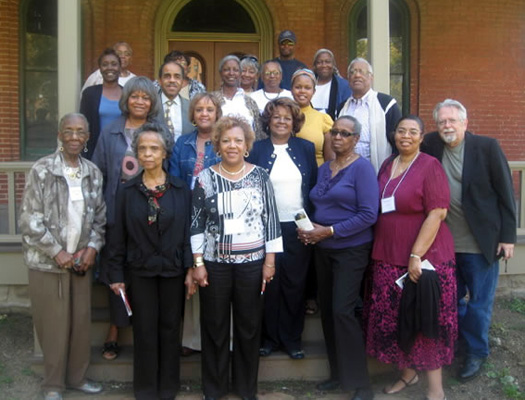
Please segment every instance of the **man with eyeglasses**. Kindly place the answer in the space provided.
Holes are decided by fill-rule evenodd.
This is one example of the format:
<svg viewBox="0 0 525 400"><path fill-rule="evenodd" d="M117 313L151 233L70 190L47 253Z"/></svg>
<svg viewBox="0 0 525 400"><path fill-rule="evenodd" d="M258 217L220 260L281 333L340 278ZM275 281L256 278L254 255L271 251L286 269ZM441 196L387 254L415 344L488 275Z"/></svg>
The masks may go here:
<svg viewBox="0 0 525 400"><path fill-rule="evenodd" d="M388 94L377 92L372 89L373 75L373 69L369 62L362 58L357 58L351 61L347 71L349 84L353 94L339 109L338 116L349 115L355 117L362 125L361 137L355 148L356 153L369 160L377 173L384 160L390 156L395 148L393 137L395 126L401 117L401 112L395 99Z"/></svg>
<svg viewBox="0 0 525 400"><path fill-rule="evenodd" d="M121 61L121 70L118 82L119 82L119 85L123 87L127 81L136 76L135 74L128 70L131 64L133 52L130 45L125 42L118 42L113 45L113 48L119 57ZM104 83L103 82L103 78L100 69L97 69L87 78L81 91L82 92L88 87Z"/></svg>
<svg viewBox="0 0 525 400"><path fill-rule="evenodd" d="M282 71L282 75L281 88L289 90L291 89L291 77L296 70L307 67L304 63L296 59L295 58L295 46L297 41L295 33L290 30L284 30L279 34L278 41L280 55L273 60L276 61L281 65Z"/></svg>
<svg viewBox="0 0 525 400"><path fill-rule="evenodd" d="M467 381L477 376L489 353L488 335L491 322L492 308L499 275L499 258L506 261L513 257L516 234L516 208L511 174L506 157L495 139L484 136L475 135L467 131L468 122L466 109L459 101L447 99L435 106L433 117L437 124L437 132L428 133L424 137L421 150L439 159L442 163L450 184L451 202L446 221L453 235L456 255L458 298L458 316L460 339L460 349L466 357L463 367L459 373L459 380Z"/></svg>

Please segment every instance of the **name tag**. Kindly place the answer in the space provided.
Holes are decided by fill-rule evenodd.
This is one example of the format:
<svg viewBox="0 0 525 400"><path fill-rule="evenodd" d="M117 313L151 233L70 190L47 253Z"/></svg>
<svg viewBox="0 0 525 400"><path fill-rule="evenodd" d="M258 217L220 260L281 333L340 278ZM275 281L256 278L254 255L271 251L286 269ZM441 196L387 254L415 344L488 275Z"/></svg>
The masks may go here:
<svg viewBox="0 0 525 400"><path fill-rule="evenodd" d="M245 226L242 219L240 218L236 218L238 219L228 219L224 220L224 231L226 235L230 235L234 234L243 233L245 230Z"/></svg>
<svg viewBox="0 0 525 400"><path fill-rule="evenodd" d="M381 200L381 212L383 213L387 213L392 212L396 210L395 203L395 199L392 195L391 197L383 198Z"/></svg>
<svg viewBox="0 0 525 400"><path fill-rule="evenodd" d="M82 190L80 186L76 186L72 187L69 187L69 194L72 202L73 201L79 201L83 200L83 195Z"/></svg>

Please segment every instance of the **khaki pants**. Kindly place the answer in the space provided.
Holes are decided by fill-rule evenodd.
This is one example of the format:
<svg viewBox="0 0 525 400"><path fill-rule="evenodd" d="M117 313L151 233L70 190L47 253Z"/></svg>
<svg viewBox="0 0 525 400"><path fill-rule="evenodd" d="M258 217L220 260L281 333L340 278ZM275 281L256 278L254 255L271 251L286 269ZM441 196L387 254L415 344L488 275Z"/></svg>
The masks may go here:
<svg viewBox="0 0 525 400"><path fill-rule="evenodd" d="M34 270L29 270L29 286L34 326L44 355L44 375L42 385L43 391L56 391L61 392L65 389L66 385L72 387L81 386L85 381L85 375L89 364L90 356L91 293L91 276L89 272L84 276L80 277L69 272L61 274Z"/></svg>

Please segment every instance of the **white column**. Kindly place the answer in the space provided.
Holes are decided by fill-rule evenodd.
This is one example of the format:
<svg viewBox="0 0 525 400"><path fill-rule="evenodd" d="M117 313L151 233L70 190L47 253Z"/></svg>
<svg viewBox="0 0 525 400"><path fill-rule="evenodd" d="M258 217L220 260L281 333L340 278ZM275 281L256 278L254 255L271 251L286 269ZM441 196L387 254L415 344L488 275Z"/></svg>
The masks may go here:
<svg viewBox="0 0 525 400"><path fill-rule="evenodd" d="M374 73L374 77L373 86L375 90L385 93L390 93L390 58L389 15L389 0L368 0L368 38L370 61L373 67Z"/></svg>
<svg viewBox="0 0 525 400"><path fill-rule="evenodd" d="M58 0L58 103L59 119L66 113L78 111L80 87L81 55L82 47L81 45L80 0Z"/></svg>

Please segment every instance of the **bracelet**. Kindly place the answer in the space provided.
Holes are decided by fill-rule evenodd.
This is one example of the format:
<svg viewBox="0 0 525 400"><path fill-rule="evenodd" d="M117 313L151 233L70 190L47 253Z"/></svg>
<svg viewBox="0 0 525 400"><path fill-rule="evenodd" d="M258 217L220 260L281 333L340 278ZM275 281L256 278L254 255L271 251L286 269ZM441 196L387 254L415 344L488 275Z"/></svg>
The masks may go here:
<svg viewBox="0 0 525 400"><path fill-rule="evenodd" d="M203 267L205 265L204 262L200 261L202 262L196 262L193 264L193 268L195 269L201 267Z"/></svg>
<svg viewBox="0 0 525 400"><path fill-rule="evenodd" d="M204 256L199 256L194 259L194 263L199 264L199 263L203 263L204 262L203 257Z"/></svg>
<svg viewBox="0 0 525 400"><path fill-rule="evenodd" d="M265 266L271 269L274 269L275 267L275 265L265 264L262 265Z"/></svg>
<svg viewBox="0 0 525 400"><path fill-rule="evenodd" d="M421 256L420 256L416 254L411 253L410 256L410 258L416 258L420 260L421 262Z"/></svg>
<svg viewBox="0 0 525 400"><path fill-rule="evenodd" d="M328 227L330 228L331 236L335 236L333 235L335 234L333 226Z"/></svg>

